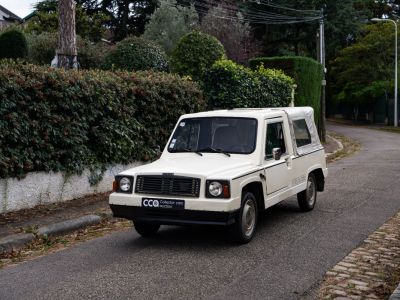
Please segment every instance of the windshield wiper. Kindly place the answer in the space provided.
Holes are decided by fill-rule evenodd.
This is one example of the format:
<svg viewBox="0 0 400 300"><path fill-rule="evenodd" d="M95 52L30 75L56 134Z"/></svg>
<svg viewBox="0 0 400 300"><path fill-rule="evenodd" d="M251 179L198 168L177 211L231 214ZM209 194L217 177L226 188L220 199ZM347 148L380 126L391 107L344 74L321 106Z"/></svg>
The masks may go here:
<svg viewBox="0 0 400 300"><path fill-rule="evenodd" d="M206 147L208 148L204 148L197 151L202 152L208 152L217 153L221 153L229 157L231 156L230 153L226 152L221 149L217 149L210 147Z"/></svg>
<svg viewBox="0 0 400 300"><path fill-rule="evenodd" d="M203 156L203 154L198 151L193 151L193 150L189 148L186 148L182 149L175 150L172 152L191 152L195 153L200 156Z"/></svg>

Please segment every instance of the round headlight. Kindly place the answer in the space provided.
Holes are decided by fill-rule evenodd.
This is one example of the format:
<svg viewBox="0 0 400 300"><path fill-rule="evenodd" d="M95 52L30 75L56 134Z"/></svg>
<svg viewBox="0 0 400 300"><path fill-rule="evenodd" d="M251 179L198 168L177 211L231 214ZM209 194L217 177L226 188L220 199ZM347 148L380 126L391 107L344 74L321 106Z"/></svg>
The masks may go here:
<svg viewBox="0 0 400 300"><path fill-rule="evenodd" d="M119 187L121 191L125 192L129 191L131 187L131 183L130 179L126 177L122 177L119 182Z"/></svg>
<svg viewBox="0 0 400 300"><path fill-rule="evenodd" d="M223 191L223 188L221 183L214 181L215 182L211 182L209 186L209 192L211 196L217 197L221 195Z"/></svg>

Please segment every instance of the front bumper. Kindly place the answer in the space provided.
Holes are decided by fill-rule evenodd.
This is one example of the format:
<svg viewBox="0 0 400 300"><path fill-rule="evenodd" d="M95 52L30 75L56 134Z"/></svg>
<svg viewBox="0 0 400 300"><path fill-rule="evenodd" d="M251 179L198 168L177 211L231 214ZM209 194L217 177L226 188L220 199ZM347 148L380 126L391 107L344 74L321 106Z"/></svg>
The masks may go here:
<svg viewBox="0 0 400 300"><path fill-rule="evenodd" d="M233 224L238 213L238 210L230 212L205 211L195 210L182 210L164 209L148 208L137 206L131 206L110 204L110 207L113 213L114 217L124 218L135 221L154 223L162 225L194 225L198 224L209 225L228 225Z"/></svg>

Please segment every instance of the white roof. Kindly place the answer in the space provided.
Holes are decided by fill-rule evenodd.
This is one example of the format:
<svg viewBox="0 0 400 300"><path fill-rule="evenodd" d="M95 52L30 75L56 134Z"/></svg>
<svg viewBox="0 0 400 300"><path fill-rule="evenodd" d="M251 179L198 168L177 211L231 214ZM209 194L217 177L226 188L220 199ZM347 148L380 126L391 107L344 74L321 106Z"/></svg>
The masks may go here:
<svg viewBox="0 0 400 300"><path fill-rule="evenodd" d="M313 115L313 109L310 107L283 107L281 108L237 108L226 110L222 110L208 111L190 114L184 115L185 118L190 117L226 117L251 117L255 118L260 117L272 117L282 115L282 112L286 112L292 120L298 117L301 117Z"/></svg>

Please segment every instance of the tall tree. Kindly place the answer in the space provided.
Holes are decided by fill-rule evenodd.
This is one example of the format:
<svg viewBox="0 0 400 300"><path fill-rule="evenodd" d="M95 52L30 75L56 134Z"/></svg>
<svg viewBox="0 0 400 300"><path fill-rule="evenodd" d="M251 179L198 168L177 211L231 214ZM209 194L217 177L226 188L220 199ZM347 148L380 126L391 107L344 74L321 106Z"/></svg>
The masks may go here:
<svg viewBox="0 0 400 300"><path fill-rule="evenodd" d="M259 43L253 39L253 35L249 23L245 21L243 16L239 11L237 6L232 4L228 6L226 5L221 5L215 6L209 9L207 14L203 18L201 24L201 30L205 33L209 34L217 38L223 45L229 58L241 64L247 64L249 59L257 55L259 50Z"/></svg>
<svg viewBox="0 0 400 300"><path fill-rule="evenodd" d="M104 35L106 28L106 22L108 21L108 17L100 11L89 13L87 9L81 5L77 4L75 8L76 31L78 35L93 42L98 42ZM40 34L44 32L56 32L58 29L58 4L57 0L43 0L45 1L38 2L35 7L35 15L27 21L24 31L31 33Z"/></svg>
<svg viewBox="0 0 400 300"><path fill-rule="evenodd" d="M100 1L90 0L77 0L77 2L85 8L90 15L99 12L101 12L108 16L109 20L106 23L109 28L113 32L114 40L117 41L121 40L128 35L136 35L144 33L146 23L149 21L151 15L157 6L158 2L157 0L104 0Z"/></svg>
<svg viewBox="0 0 400 300"><path fill-rule="evenodd" d="M332 65L332 71L333 87L335 98L338 102L350 103L356 107L360 105L366 107L372 104L377 97L382 97L387 93L391 93L393 85L393 79L394 59L393 54L394 42L394 32L392 24L384 23L365 25L357 39L357 42L341 51L335 60Z"/></svg>
<svg viewBox="0 0 400 300"><path fill-rule="evenodd" d="M70 69L74 69L78 68L77 55L76 35L75 22L75 4L74 0L59 0L58 4L59 18L59 31L58 48L56 51L56 59L58 68Z"/></svg>
<svg viewBox="0 0 400 300"><path fill-rule="evenodd" d="M170 54L181 37L198 26L198 15L193 5L189 7L181 6L174 0L162 0L159 8L157 8L151 17L150 21L147 25L143 36L148 40L153 41L159 45L165 50L167 54Z"/></svg>

